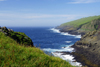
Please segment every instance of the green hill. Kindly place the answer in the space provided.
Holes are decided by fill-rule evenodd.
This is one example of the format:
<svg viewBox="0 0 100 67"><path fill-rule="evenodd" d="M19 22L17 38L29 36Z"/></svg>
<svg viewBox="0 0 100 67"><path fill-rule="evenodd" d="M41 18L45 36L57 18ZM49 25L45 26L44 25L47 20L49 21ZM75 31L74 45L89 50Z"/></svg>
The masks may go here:
<svg viewBox="0 0 100 67"><path fill-rule="evenodd" d="M83 18L73 21L65 23L55 28L60 29L61 32L69 32L67 33L77 35L81 34L82 36L80 40L78 41L72 46L75 50L75 52L73 52L73 54L75 57L76 61L77 61L81 62L83 66L92 67L100 67L100 14L99 16L95 16Z"/></svg>
<svg viewBox="0 0 100 67"><path fill-rule="evenodd" d="M84 35L84 34L89 32L92 31L99 30L100 26L100 15L98 16L94 16L83 18L73 21L62 24L59 26L55 28L60 29L61 32L67 32L71 34L77 34L75 35L80 34Z"/></svg>
<svg viewBox="0 0 100 67"><path fill-rule="evenodd" d="M92 20L100 18L100 14L99 16L92 16L83 18L76 20L65 23L60 26L64 26L69 25L75 27L79 27L84 24L92 21Z"/></svg>
<svg viewBox="0 0 100 67"><path fill-rule="evenodd" d="M72 66L67 62L57 57L49 56L47 55L42 51L38 48L24 45L25 44L21 42L18 42L19 41L14 39L13 40L13 36L12 37L7 35L9 34L8 33L4 33L6 32L0 30L0 67L74 67ZM21 34L19 32L19 34L17 33L17 38L20 41L20 35L21 35L22 35L22 33ZM16 35L13 34L15 33L17 32L15 32L14 31L12 35L14 35L15 38L16 36ZM25 40L22 41L25 42L26 45L27 43L26 44L27 40L23 41ZM23 34L24 36L25 36L27 35ZM22 38L23 40L23 37Z"/></svg>

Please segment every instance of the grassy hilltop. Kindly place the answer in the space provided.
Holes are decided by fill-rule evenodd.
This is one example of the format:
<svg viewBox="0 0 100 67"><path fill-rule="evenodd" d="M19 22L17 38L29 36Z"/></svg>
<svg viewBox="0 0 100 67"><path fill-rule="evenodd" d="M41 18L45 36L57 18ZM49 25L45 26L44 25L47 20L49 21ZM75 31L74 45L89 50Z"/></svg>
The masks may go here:
<svg viewBox="0 0 100 67"><path fill-rule="evenodd" d="M99 30L100 26L99 23L100 25L99 21L100 23L100 15L98 16L94 16L83 18L73 21L62 24L59 26L55 28L61 29L60 30L60 31L65 32L69 32L71 34L78 34L87 33L91 31Z"/></svg>
<svg viewBox="0 0 100 67"><path fill-rule="evenodd" d="M100 18L100 16L89 16L91 17L87 17L76 20L65 23L60 25L61 26L65 26L69 25L77 28L84 24L89 23L93 20L96 19Z"/></svg>
<svg viewBox="0 0 100 67"><path fill-rule="evenodd" d="M13 66L24 67L22 66L27 67L74 67L72 66L67 62L59 58L51 56L46 55L45 53L38 48L34 47L34 46L32 47L31 45L27 45L27 41L29 44L31 41L25 34L21 33L18 33L13 31L12 35L11 36L7 36L11 34L12 33L7 33L6 29L5 31L0 29L0 67L15 67ZM26 40L22 37L26 37L28 38L25 38L29 40ZM21 37L23 40L24 41L20 41ZM16 41L14 38L14 37L18 39Z"/></svg>
<svg viewBox="0 0 100 67"><path fill-rule="evenodd" d="M75 50L77 51L73 52L73 54L75 57L75 59L83 64L83 66L87 65L89 67L100 67L100 14L99 16L95 16L83 18L73 21L65 23L55 28L61 29L59 30L62 32L68 32L68 33L76 35L81 34L82 36L80 40L75 43L72 47L76 49Z"/></svg>

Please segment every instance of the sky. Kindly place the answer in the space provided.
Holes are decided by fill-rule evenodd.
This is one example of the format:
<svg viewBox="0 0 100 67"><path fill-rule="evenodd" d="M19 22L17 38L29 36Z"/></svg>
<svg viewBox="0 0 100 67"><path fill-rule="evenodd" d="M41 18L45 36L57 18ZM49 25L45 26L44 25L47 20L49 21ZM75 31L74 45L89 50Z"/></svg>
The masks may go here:
<svg viewBox="0 0 100 67"><path fill-rule="evenodd" d="M0 0L0 26L17 27L46 27L51 26L53 27L58 26L63 23L71 21L82 18L92 16L96 16L100 15L100 0Z"/></svg>

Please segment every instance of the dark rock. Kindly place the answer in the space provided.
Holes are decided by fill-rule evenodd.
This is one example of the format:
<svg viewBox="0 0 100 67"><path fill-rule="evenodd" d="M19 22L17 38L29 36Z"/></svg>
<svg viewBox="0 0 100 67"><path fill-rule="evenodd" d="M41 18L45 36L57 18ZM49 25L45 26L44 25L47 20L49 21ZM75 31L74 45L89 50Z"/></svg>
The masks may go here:
<svg viewBox="0 0 100 67"><path fill-rule="evenodd" d="M99 41L98 36L100 36L100 34L97 34L98 31L94 31L96 32L90 32L84 35L80 40L81 41L78 41L71 47L75 48L75 52L73 52L73 56L74 55L76 60L80 62L83 62L81 63L85 66L86 65L89 67L99 67L100 65L100 44L99 46L100 40ZM93 36L92 38L90 37Z"/></svg>
<svg viewBox="0 0 100 67"><path fill-rule="evenodd" d="M4 33L6 35L17 41L17 42L26 46L32 46L33 48L33 43L31 39L23 33L19 32L14 32L13 30L9 29L8 29L5 27L1 27L0 31Z"/></svg>
<svg viewBox="0 0 100 67"><path fill-rule="evenodd" d="M9 30L5 27L1 27L2 30Z"/></svg>
<svg viewBox="0 0 100 67"><path fill-rule="evenodd" d="M4 32L5 35L8 35L8 33Z"/></svg>
<svg viewBox="0 0 100 67"><path fill-rule="evenodd" d="M2 28L1 30L0 28L0 32L3 32Z"/></svg>
<svg viewBox="0 0 100 67"><path fill-rule="evenodd" d="M86 65L89 67L100 67L100 19L95 19L97 20L93 20L90 22L86 22L88 23L83 24L76 28L75 27L70 25L62 26L58 26L57 29L60 29L61 32L68 32L70 34L77 35L81 34L82 36L83 37L72 46L74 49L75 47L75 52L72 53L73 56L75 56L76 61L83 63L81 64L85 66Z"/></svg>
<svg viewBox="0 0 100 67"><path fill-rule="evenodd" d="M28 39L28 37L25 37L25 39Z"/></svg>
<svg viewBox="0 0 100 67"><path fill-rule="evenodd" d="M12 29L8 29L9 33L10 32L14 31Z"/></svg>

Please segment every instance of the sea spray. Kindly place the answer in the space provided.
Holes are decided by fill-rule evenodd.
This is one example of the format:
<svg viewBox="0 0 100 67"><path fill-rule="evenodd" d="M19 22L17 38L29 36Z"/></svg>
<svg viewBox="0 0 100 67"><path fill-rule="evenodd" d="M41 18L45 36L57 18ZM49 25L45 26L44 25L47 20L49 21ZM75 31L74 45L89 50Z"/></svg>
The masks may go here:
<svg viewBox="0 0 100 67"><path fill-rule="evenodd" d="M58 29L52 28L49 30L51 30L56 33L60 33L62 35L74 36L76 37L74 38L81 38L81 35L72 35L66 32L60 32L60 30Z"/></svg>
<svg viewBox="0 0 100 67"><path fill-rule="evenodd" d="M66 52L64 51L68 52L72 52L75 50L69 46L73 45L76 41L80 40L79 36L80 37L81 36L72 35L65 32L60 32L59 29L53 29L55 28L50 29L50 27L46 28L48 27L33 28L35 27L21 27L23 28L19 27L21 28L17 27L13 27L15 28L11 28L15 31L18 31L23 32L29 36L32 40L34 43L34 45L38 45L36 46L41 48L39 49L46 51L44 52L50 55L53 55L50 53L54 52L58 52L56 51L62 52ZM64 59L67 61L64 57L68 57L71 55L67 54L65 55L61 55L63 58ZM72 62L73 63L71 60L70 64ZM68 42L69 41L71 42Z"/></svg>
<svg viewBox="0 0 100 67"><path fill-rule="evenodd" d="M63 49L44 49L44 50L51 52L54 56L62 58L62 59L67 61L74 66L82 67L80 66L82 66L81 63L77 62L76 61L74 58L75 57L69 54L63 54L63 51L68 52L74 52L75 51L74 48L70 47L73 45L70 45L66 47L65 46L61 48ZM81 35L73 35L69 34L66 32L60 32L59 29L51 28L53 29L49 29L51 30L55 33L60 33L62 35L72 36L76 38L81 38ZM73 41L64 41L67 43L71 43Z"/></svg>
<svg viewBox="0 0 100 67"><path fill-rule="evenodd" d="M47 51L53 53L51 52L56 52L56 51L60 52L64 51L69 52L73 52L74 50L74 48L71 48L70 45L69 46L59 49L46 48L42 49L43 51Z"/></svg>
<svg viewBox="0 0 100 67"><path fill-rule="evenodd" d="M67 43L71 43L73 41L64 41Z"/></svg>
<svg viewBox="0 0 100 67"><path fill-rule="evenodd" d="M66 54L63 55L63 53L57 52L52 52L52 53L55 57L59 57L63 59L64 60L68 61L71 65L81 67L82 66L81 63L77 62L76 61L72 55Z"/></svg>

